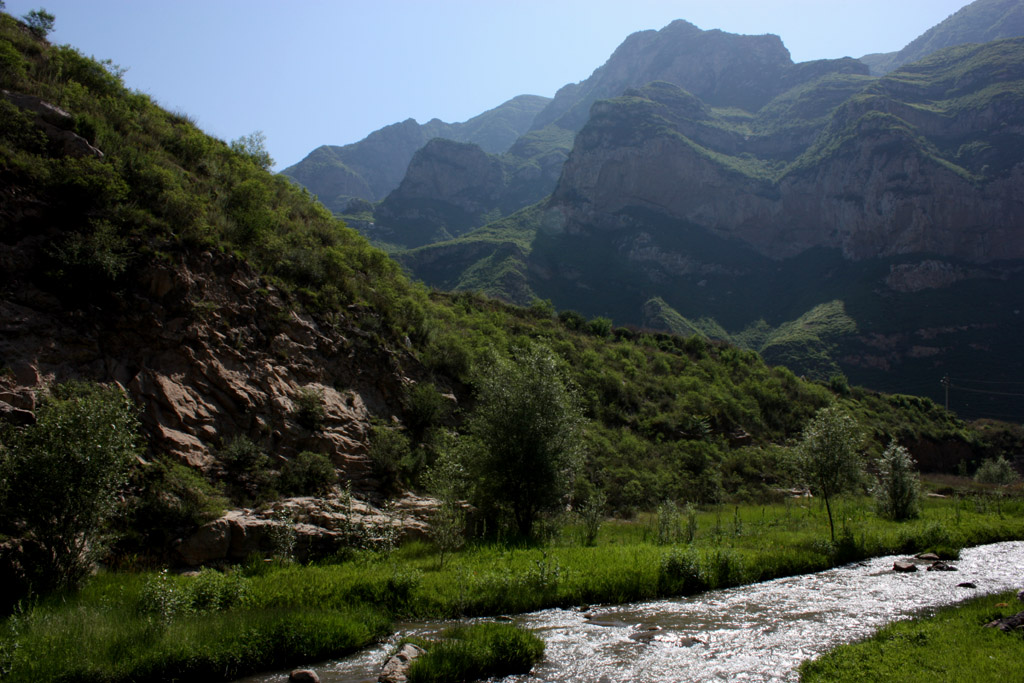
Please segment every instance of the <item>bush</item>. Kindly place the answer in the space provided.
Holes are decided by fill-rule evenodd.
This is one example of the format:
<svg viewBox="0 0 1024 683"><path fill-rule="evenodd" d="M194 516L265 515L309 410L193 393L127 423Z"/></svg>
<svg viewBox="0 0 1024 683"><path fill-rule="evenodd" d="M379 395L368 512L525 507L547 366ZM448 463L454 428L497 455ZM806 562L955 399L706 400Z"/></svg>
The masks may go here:
<svg viewBox="0 0 1024 683"><path fill-rule="evenodd" d="M293 416L300 425L312 431L320 430L326 416L324 405L324 396L322 390L312 387L305 387L300 389L293 400Z"/></svg>
<svg viewBox="0 0 1024 683"><path fill-rule="evenodd" d="M54 386L37 408L35 425L3 434L7 449L0 450L2 477L10 485L2 502L2 532L22 539L22 565L27 583L38 593L77 585L89 572L107 548L109 520L126 483L130 465L142 450L134 407L122 390L78 382Z"/></svg>
<svg viewBox="0 0 1024 683"><path fill-rule="evenodd" d="M1002 455L997 458L985 460L979 467L975 475L974 479L980 483L1002 485L1008 485L1016 482L1019 477L1016 471L1010 462L1006 460Z"/></svg>
<svg viewBox="0 0 1024 683"><path fill-rule="evenodd" d="M315 495L328 493L337 482L337 472L331 460L325 455L309 451L303 451L282 466L279 477L279 488L283 493L295 495Z"/></svg>
<svg viewBox="0 0 1024 683"><path fill-rule="evenodd" d="M918 476L914 470L915 462L906 449L892 441L883 453L879 461L879 478L874 490L874 494L878 514L891 520L903 520L917 517L919 513L920 486Z"/></svg>
<svg viewBox="0 0 1024 683"><path fill-rule="evenodd" d="M271 462L269 457L260 446L245 436L238 436L219 452L220 461L225 469L228 486L237 502L244 504L259 503L276 497L276 473L270 468Z"/></svg>

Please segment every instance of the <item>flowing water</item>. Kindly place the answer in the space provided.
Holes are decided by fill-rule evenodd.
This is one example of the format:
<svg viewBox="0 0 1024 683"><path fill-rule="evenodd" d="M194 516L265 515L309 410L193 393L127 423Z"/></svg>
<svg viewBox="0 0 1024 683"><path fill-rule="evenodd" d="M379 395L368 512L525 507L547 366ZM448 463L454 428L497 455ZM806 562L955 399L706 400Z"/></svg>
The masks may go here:
<svg viewBox="0 0 1024 683"><path fill-rule="evenodd" d="M923 571L928 563L919 561L921 572L902 574L893 572L893 562L902 556L882 557L818 573L711 592L687 598L592 608L588 611L552 609L516 616L511 621L534 631L546 641L545 659L527 676L505 678L505 683L523 681L634 682L695 681L796 681L798 664L839 644L866 637L888 622L920 614L976 596L1024 586L1024 542L1006 542L966 549L954 564L959 571ZM342 660L323 663L315 667L324 683L362 683L374 680L392 644L406 634L434 634L451 622L404 624L389 642ZM248 681L281 681L281 674L253 677ZM973 582L978 588L957 587L962 582Z"/></svg>

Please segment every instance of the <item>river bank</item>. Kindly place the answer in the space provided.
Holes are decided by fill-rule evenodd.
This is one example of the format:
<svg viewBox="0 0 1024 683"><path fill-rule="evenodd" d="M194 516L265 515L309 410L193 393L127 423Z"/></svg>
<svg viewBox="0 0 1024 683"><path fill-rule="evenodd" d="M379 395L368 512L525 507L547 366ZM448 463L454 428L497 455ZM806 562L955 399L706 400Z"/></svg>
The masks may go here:
<svg viewBox="0 0 1024 683"><path fill-rule="evenodd" d="M1018 500L993 501L983 497L972 499L927 499L920 519L896 524L877 518L866 499L848 499L839 505L836 544L829 541L827 520L816 502L807 500L775 505L721 506L696 513L693 541L660 546L661 526L655 517L605 523L593 548L580 545L581 528L568 527L558 539L543 547L473 546L442 559L430 544L409 544L390 553L354 553L333 563L305 566L257 561L224 573L208 571L196 577L133 573L99 575L80 594L48 600L3 623L3 650L10 681L70 679L85 681L157 680L172 675L230 679L263 669L296 666L358 650L387 636L392 621L524 613L545 608L627 603L695 593L813 572L867 557L929 550L953 556L960 547L1024 537L1024 505Z"/></svg>

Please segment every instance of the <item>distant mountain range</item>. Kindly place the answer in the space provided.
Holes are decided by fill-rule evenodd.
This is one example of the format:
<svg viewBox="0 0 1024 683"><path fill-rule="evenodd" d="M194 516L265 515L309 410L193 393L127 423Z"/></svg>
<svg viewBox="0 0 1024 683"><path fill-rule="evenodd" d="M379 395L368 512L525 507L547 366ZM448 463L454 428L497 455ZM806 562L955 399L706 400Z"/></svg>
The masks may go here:
<svg viewBox="0 0 1024 683"><path fill-rule="evenodd" d="M992 383L1012 376L1024 380L1024 364L1017 351L1024 298L1024 51L1022 0L977 0L896 53L794 64L779 37L706 32L684 21L629 36L602 67L581 83L566 86L538 110L521 138L502 155L462 141L434 140L412 153L405 175L378 205L356 204L349 223L389 248L415 276L438 288L478 290L523 304L538 297L591 316L732 341L809 376L825 379L840 372L870 387L942 397L940 378L951 374L964 414L1022 418L1024 402Z"/></svg>

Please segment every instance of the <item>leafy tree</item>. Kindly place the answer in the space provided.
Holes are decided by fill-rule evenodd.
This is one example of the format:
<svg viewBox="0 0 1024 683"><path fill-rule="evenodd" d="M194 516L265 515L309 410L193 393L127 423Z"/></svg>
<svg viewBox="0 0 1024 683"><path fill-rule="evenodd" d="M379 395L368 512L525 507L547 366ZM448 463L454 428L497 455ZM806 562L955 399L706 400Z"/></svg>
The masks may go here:
<svg viewBox="0 0 1024 683"><path fill-rule="evenodd" d="M982 483L1001 485L1007 485L1012 484L1017 481L1018 475L1010 462L1006 460L1002 455L997 458L985 460L979 467L975 474L975 480Z"/></svg>
<svg viewBox="0 0 1024 683"><path fill-rule="evenodd" d="M23 554L21 561L24 577L34 591L40 592L73 586L86 576L107 545L106 523L114 511L132 462L141 451L135 410L127 396L119 389L84 383L56 385L37 409L35 424L3 435L8 448L1 450L3 476L10 483L3 505L2 531L21 539Z"/></svg>
<svg viewBox="0 0 1024 683"><path fill-rule="evenodd" d="M903 520L917 517L919 512L920 482L914 468L915 462L907 450L893 441L884 451L879 461L879 478L874 491L878 513L884 517L895 520Z"/></svg>
<svg viewBox="0 0 1024 683"><path fill-rule="evenodd" d="M576 468L578 435L582 417L576 397L565 384L554 354L545 347L537 345L514 350L512 358L495 358L478 383L478 403L469 422L471 432L483 445L476 462L478 507L504 507L511 515L517 532L523 537L532 537L535 522L541 514L558 508L571 489L572 475Z"/></svg>
<svg viewBox="0 0 1024 683"><path fill-rule="evenodd" d="M230 142L231 149L250 158L255 163L264 170L270 170L275 163L273 159L266 148L266 135L261 131L256 131L251 134L242 136Z"/></svg>
<svg viewBox="0 0 1024 683"><path fill-rule="evenodd" d="M54 29L55 21L55 16L41 7L40 9L31 11L24 15L23 19L33 34L40 38L45 38Z"/></svg>
<svg viewBox="0 0 1024 683"><path fill-rule="evenodd" d="M859 451L862 439L857 423L849 414L836 405L820 409L805 429L801 441L796 450L798 463L812 492L824 499L830 524L831 540L835 542L834 522L831 507L831 499L860 480L863 468Z"/></svg>

